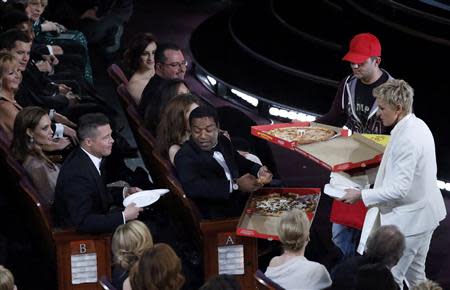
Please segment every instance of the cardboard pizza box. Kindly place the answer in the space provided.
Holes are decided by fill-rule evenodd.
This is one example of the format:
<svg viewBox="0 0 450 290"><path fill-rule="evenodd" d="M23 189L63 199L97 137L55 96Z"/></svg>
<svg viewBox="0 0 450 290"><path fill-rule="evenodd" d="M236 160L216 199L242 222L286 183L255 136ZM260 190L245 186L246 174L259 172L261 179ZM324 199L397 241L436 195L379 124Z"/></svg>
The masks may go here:
<svg viewBox="0 0 450 290"><path fill-rule="evenodd" d="M326 125L312 122L293 122L291 123L281 123L269 125L251 126L251 134L260 138L292 150L294 150L296 143L295 141L290 141L282 139L268 133L271 129L294 127L304 127L317 126L327 128L333 130L344 137L348 134L348 130L336 127Z"/></svg>
<svg viewBox="0 0 450 290"><path fill-rule="evenodd" d="M272 193L280 193L281 195L289 193L294 193L300 196L309 195L317 195L317 202L313 212L308 212L307 215L312 222L319 203L321 191L320 188L263 188L252 194L251 195L248 200L245 208L241 216L236 231L236 235L259 238L270 240L279 240L277 230L280 220L280 216L266 216L254 213L256 212L251 207L253 198L268 195Z"/></svg>
<svg viewBox="0 0 450 290"><path fill-rule="evenodd" d="M348 137L348 131L340 128L317 123L299 122L301 123L284 123L271 125L253 126L251 130L253 135L297 152L316 162L331 171L335 172L344 171L357 168L363 168L374 165L379 164L385 148L384 146L360 134L354 134ZM267 133L267 131L277 128L295 127L298 126L316 126L328 128L341 133L330 140L301 145L281 139Z"/></svg>

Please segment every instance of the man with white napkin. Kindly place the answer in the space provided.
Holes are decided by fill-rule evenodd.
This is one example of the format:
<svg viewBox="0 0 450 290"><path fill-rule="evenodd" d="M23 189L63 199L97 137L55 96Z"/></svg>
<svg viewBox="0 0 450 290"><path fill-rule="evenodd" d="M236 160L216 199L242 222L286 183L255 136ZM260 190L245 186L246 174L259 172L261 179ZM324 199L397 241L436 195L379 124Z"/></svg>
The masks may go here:
<svg viewBox="0 0 450 290"><path fill-rule="evenodd" d="M107 117L100 113L83 115L79 120L78 135L81 145L67 157L59 173L55 190L55 206L59 223L63 226L73 226L79 231L92 233L111 232L119 225L127 221L136 219L142 210L133 203L129 205L122 211L118 210L110 211L112 204L120 205L125 197L142 190L136 187L127 187L121 188L115 187L107 188L102 177L101 168L102 159L110 155L114 141L111 135L112 131Z"/></svg>

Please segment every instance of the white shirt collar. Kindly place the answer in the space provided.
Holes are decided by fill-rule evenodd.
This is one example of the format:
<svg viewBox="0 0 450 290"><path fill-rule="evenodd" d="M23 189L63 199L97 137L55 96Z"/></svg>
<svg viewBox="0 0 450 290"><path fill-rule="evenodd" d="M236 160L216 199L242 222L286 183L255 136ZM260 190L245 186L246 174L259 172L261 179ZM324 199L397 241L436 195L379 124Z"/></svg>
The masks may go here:
<svg viewBox="0 0 450 290"><path fill-rule="evenodd" d="M100 165L100 164L102 160L102 158L99 158L91 154L87 151L81 146L80 147L89 157L98 171L101 176Z"/></svg>

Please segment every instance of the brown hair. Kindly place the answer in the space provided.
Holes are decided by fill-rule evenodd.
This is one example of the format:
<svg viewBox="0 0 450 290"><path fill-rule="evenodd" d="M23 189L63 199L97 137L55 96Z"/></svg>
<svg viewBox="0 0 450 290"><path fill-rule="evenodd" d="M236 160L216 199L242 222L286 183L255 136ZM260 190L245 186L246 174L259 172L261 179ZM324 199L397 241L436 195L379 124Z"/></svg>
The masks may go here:
<svg viewBox="0 0 450 290"><path fill-rule="evenodd" d="M179 290L184 283L185 279L181 272L181 261L180 259L169 245L162 243L160 243L149 249L144 252L138 263L135 264L132 269L130 275L130 283L133 290Z"/></svg>
<svg viewBox="0 0 450 290"><path fill-rule="evenodd" d="M146 48L149 44L156 41L155 37L150 33L140 33L134 36L130 42L128 49L125 52L123 56L125 66L132 74L139 68L141 60L140 58L142 54Z"/></svg>
<svg viewBox="0 0 450 290"><path fill-rule="evenodd" d="M119 226L115 231L112 240L112 250L117 262L123 269L128 271L136 263L143 252L153 246L153 240L150 232L147 226L142 221L135 220Z"/></svg>
<svg viewBox="0 0 450 290"><path fill-rule="evenodd" d="M16 62L16 60L14 56L11 53L7 52L0 52L0 80L2 80L3 76L9 65L11 65ZM2 85L1 82L0 85Z"/></svg>
<svg viewBox="0 0 450 290"><path fill-rule="evenodd" d="M21 162L24 162L27 156L30 155L35 156L45 161L50 168L54 169L54 164L45 154L40 146L34 142L31 137L27 133L27 129L34 130L38 125L40 121L43 116L47 115L46 111L40 107L34 106L30 106L22 109L17 115L14 122L13 137L11 145L11 149L13 154L15 158Z"/></svg>
<svg viewBox="0 0 450 290"><path fill-rule="evenodd" d="M157 148L163 156L168 157L168 151L170 147L175 144L182 144L183 140L188 132L188 127L186 123L185 116L186 113L192 104L196 104L200 105L201 103L200 99L196 96L192 94L183 94L173 98L168 104L161 115L162 117L157 129Z"/></svg>

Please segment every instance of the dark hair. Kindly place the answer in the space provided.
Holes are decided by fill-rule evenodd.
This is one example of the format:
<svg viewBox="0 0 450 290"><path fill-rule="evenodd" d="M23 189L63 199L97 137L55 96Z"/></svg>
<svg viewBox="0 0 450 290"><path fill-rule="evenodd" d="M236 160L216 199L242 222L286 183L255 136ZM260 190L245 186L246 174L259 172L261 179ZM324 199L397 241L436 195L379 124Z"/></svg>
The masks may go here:
<svg viewBox="0 0 450 290"><path fill-rule="evenodd" d="M208 280L199 290L240 290L241 288L239 284L233 276L225 274L221 274L213 277Z"/></svg>
<svg viewBox="0 0 450 290"><path fill-rule="evenodd" d="M159 44L156 50L155 55L155 63L165 63L167 59L165 55L165 51L168 50L182 51L181 50L181 48L177 45L173 43L161 43L163 44Z"/></svg>
<svg viewBox="0 0 450 290"><path fill-rule="evenodd" d="M15 46L15 42L18 41L27 43L31 42L31 40L28 35L24 32L18 29L10 29L0 34L0 49L12 50Z"/></svg>
<svg viewBox="0 0 450 290"><path fill-rule="evenodd" d="M155 37L150 33L140 33L135 35L130 42L129 46L125 52L123 57L124 59L124 63L127 69L133 74L139 67L141 61L140 57L148 45L153 42L157 43Z"/></svg>
<svg viewBox="0 0 450 290"><path fill-rule="evenodd" d="M383 225L375 232L370 236L367 242L367 247L366 251L367 256L378 261L388 267L391 268L396 265L399 260L403 254L405 247L405 240L404 236L396 226L392 225Z"/></svg>
<svg viewBox="0 0 450 290"><path fill-rule="evenodd" d="M133 290L177 290L181 288L185 280L181 272L181 261L172 248L168 244L160 243L146 250L141 257L138 262L134 265L130 274L130 283Z"/></svg>
<svg viewBox="0 0 450 290"><path fill-rule="evenodd" d="M15 158L21 162L24 162L26 157L30 155L36 156L45 161L50 168L54 168L54 165L43 152L41 147L36 144L32 142L31 138L27 133L27 129L34 130L38 125L40 121L43 116L47 115L47 111L46 111L40 107L34 106L29 106L22 109L17 115L14 122L13 137L11 146L12 152Z"/></svg>
<svg viewBox="0 0 450 290"><path fill-rule="evenodd" d="M24 22L30 22L29 18L25 12L17 9L8 9L3 15L1 18L1 30L4 31L15 28L19 28L16 26Z"/></svg>
<svg viewBox="0 0 450 290"><path fill-rule="evenodd" d="M192 125L192 120L196 118L200 118L209 117L213 118L214 121L217 127L219 127L218 113L217 112L213 107L207 105L203 105L198 107L192 111L189 117L189 124Z"/></svg>
<svg viewBox="0 0 450 290"><path fill-rule="evenodd" d="M394 290L398 289L398 285L397 285L391 272L384 264L378 263L372 264L366 264L360 267L357 274L355 286L354 290L376 290L380 289L387 290Z"/></svg>
<svg viewBox="0 0 450 290"><path fill-rule="evenodd" d="M89 113L84 115L79 118L77 134L80 141L82 141L87 138L92 138L96 136L96 130L98 127L110 124L108 117L102 113Z"/></svg>
<svg viewBox="0 0 450 290"><path fill-rule="evenodd" d="M168 79L162 81L160 86L157 87L149 98L149 102L147 106L145 111L144 118L145 126L154 134L156 130L157 126L160 121L162 112L166 106L169 101L178 95L178 89L182 83L188 90L189 88L187 84L184 80L178 79Z"/></svg>
<svg viewBox="0 0 450 290"><path fill-rule="evenodd" d="M195 103L201 105L200 98L192 94L183 94L173 98L169 102L161 115L161 120L157 128L157 148L164 157L168 158L168 151L170 147L175 144L179 144L181 145L187 133L188 129L185 119L185 115L190 106Z"/></svg>

